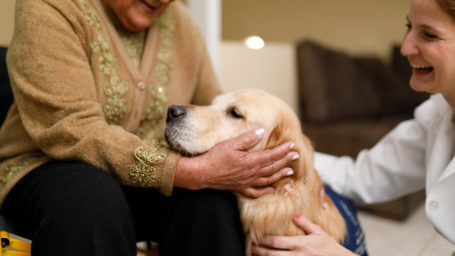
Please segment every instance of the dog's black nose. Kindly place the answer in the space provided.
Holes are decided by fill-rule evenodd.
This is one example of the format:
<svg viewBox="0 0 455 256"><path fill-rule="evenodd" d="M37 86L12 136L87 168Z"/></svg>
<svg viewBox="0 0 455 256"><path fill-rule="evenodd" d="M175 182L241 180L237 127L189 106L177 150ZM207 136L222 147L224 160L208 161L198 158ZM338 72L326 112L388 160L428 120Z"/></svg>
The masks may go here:
<svg viewBox="0 0 455 256"><path fill-rule="evenodd" d="M178 118L181 118L185 116L186 114L186 109L184 106L176 105L171 105L168 109L166 121L168 122Z"/></svg>

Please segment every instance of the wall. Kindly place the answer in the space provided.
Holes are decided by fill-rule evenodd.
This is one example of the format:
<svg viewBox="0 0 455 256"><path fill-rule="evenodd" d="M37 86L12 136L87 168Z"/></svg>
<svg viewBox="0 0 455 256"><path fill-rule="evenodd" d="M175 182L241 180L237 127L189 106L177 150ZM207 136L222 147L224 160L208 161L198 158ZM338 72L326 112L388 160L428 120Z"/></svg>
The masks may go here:
<svg viewBox="0 0 455 256"><path fill-rule="evenodd" d="M14 21L14 12L15 0L0 0L0 46L7 46L9 43L11 39L13 33Z"/></svg>
<svg viewBox="0 0 455 256"><path fill-rule="evenodd" d="M225 91L229 91L242 88L256 88L265 90L277 96L285 101L298 113L297 88L297 80L295 60L295 50L292 44L288 43L270 43L264 48L260 50L255 50L247 49L241 42L233 41L223 41L220 46L220 83Z"/></svg>
<svg viewBox="0 0 455 256"><path fill-rule="evenodd" d="M400 43L405 29L405 20L410 0L282 0L223 0L222 5L222 40L237 41L242 40L247 36L253 34L261 35L266 41L294 43L302 39L312 39L332 47L342 49L355 54L375 54L385 58L389 53L390 45L394 43Z"/></svg>
<svg viewBox="0 0 455 256"><path fill-rule="evenodd" d="M390 44L400 42L405 28L405 18L410 0L316 0L223 0L222 5L222 39L230 41L242 40L250 34L259 34L268 41L281 42L294 42L301 39L310 38L334 47L340 48L355 53L376 53L383 56L387 55ZM0 0L0 45L8 45L13 32L15 0Z"/></svg>
<svg viewBox="0 0 455 256"><path fill-rule="evenodd" d="M223 0L222 5L222 36L223 42L220 47L220 80L223 87L227 90L231 90L241 87L250 87L261 88L271 92L284 99L295 109L297 104L294 44L300 39L310 39L318 41L332 47L344 50L356 54L373 54L387 58L391 44L401 42L402 35L405 29L405 19L410 0L279 0ZM15 0L0 0L0 45L8 45L13 33ZM252 34L258 34L266 40L266 46L263 50L255 51L244 48L241 42L245 37Z"/></svg>
<svg viewBox="0 0 455 256"><path fill-rule="evenodd" d="M228 91L243 87L250 87L259 88L270 92L286 101L298 113L296 60L295 55L295 44L300 40L308 39L313 40L338 50L342 50L354 55L376 55L387 62L392 44L399 44L405 31L406 16L410 0L273 0L223 0L222 5L222 37L223 41L220 48L220 81L224 89ZM249 35L258 35L264 38L267 45L261 50L256 51L247 49L242 45L242 41Z"/></svg>
<svg viewBox="0 0 455 256"><path fill-rule="evenodd" d="M302 39L310 39L318 41L332 47L343 49L354 54L376 54L386 58L391 44L400 42L405 28L405 18L410 0L316 0L223 0L222 5L222 39L229 41L242 41L247 35L256 34L261 36L267 41L293 43ZM13 33L15 0L0 0L0 45L8 45Z"/></svg>

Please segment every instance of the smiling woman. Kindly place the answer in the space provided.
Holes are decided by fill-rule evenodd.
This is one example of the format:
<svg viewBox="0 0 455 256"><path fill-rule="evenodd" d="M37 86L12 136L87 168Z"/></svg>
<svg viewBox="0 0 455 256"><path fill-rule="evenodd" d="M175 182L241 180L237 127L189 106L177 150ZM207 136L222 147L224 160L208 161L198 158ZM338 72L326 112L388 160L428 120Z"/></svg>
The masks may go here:
<svg viewBox="0 0 455 256"><path fill-rule="evenodd" d="M431 93L442 93L451 106L455 107L455 92L454 88L455 84L455 58L449 52L455 52L455 17L448 15L449 10L448 8L454 4L449 5L448 1L432 1L416 0L411 2L410 9L407 18L407 31L404 37L401 52L404 56L407 56L410 63L413 68L413 73L410 82L411 87L417 91L425 91ZM446 3L441 5L440 3Z"/></svg>
<svg viewBox="0 0 455 256"><path fill-rule="evenodd" d="M315 167L319 172L324 183L328 184L333 190L359 203L365 204L388 201L403 195L409 194L422 189L426 190L426 197L425 209L428 220L450 242L455 243L455 224L453 217L455 206L453 196L455 189L455 128L454 124L455 102L455 21L455 0L411 0L408 15L408 29L405 34L401 51L408 59L413 71L410 83L414 90L435 93L430 98L415 109L413 119L402 122L373 147L360 151L355 160L350 157L337 157L319 153L315 155ZM295 223L303 230L307 231L307 235L290 237L276 236L267 237L262 245L253 246L253 255L352 255L339 249L339 245L318 226L303 218L296 218Z"/></svg>

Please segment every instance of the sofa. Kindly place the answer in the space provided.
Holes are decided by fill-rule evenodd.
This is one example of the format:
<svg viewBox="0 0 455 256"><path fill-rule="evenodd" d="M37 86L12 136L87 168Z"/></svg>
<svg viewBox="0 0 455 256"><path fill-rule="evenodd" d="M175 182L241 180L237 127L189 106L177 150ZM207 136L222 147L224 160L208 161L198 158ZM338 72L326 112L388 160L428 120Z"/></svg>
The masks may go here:
<svg viewBox="0 0 455 256"><path fill-rule="evenodd" d="M408 82L412 71L406 58L401 55L399 46L393 46L391 52L390 65L375 56L353 56L339 50L332 49L316 42L306 40L296 44L297 61L299 109L303 126L303 131L313 142L315 150L338 156L346 155L354 157L363 149L370 148L401 121L411 118L415 107L428 98L428 94L415 92L409 86ZM398 220L403 220L424 200L423 190L418 193L400 198L391 202L365 206L357 205L362 209L370 211L382 216Z"/></svg>

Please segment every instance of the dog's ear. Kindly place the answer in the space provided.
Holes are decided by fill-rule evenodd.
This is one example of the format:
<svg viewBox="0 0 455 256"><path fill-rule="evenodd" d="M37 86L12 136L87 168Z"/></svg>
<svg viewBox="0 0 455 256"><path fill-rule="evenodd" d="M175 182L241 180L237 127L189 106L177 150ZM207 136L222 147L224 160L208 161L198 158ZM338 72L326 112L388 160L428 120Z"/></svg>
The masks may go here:
<svg viewBox="0 0 455 256"><path fill-rule="evenodd" d="M297 137L301 130L300 123L298 119L294 119L292 115L281 114L275 121L275 126L271 132L269 136L267 141L266 148L272 148L281 144L288 141L294 141Z"/></svg>
<svg viewBox="0 0 455 256"><path fill-rule="evenodd" d="M284 142L285 142L283 136L283 130L281 125L279 124L276 126L275 126L270 134L265 148L272 148Z"/></svg>
<svg viewBox="0 0 455 256"><path fill-rule="evenodd" d="M272 148L286 142L291 141L296 144L293 150L300 154L299 159L289 162L288 166L294 169L295 174L292 176L299 180L302 177L307 177L308 172L312 173L313 167L313 147L310 141L303 133L300 126L300 122L293 122L290 120L285 119L276 126L274 128L269 136L266 146L266 148Z"/></svg>

